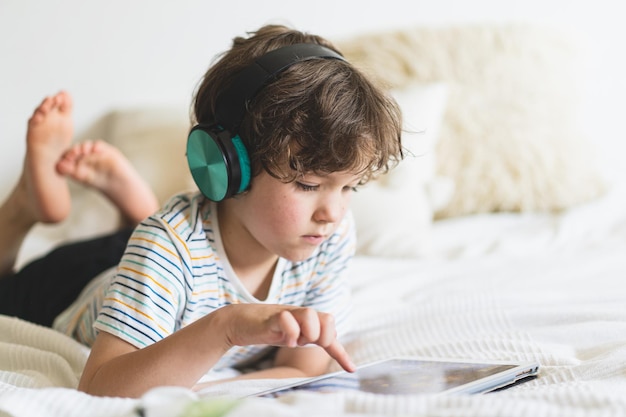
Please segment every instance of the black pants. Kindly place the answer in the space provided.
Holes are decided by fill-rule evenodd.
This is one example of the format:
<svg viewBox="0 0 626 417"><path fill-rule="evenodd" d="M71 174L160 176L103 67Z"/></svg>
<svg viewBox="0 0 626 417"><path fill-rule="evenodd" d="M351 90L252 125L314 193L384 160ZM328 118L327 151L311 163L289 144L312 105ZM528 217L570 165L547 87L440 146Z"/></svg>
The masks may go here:
<svg viewBox="0 0 626 417"><path fill-rule="evenodd" d="M98 274L118 264L124 251L132 229L124 229L112 234L89 240L81 241L56 248L47 255L28 264L18 272L0 278L0 314L15 316L28 321L47 326L51 326L55 318L75 300L86 285Z"/></svg>

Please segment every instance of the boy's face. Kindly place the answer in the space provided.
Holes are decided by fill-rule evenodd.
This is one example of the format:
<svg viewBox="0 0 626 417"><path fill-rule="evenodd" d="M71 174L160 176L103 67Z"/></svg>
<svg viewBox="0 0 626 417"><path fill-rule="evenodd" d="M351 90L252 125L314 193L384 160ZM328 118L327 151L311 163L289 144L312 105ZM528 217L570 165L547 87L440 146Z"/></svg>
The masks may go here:
<svg viewBox="0 0 626 417"><path fill-rule="evenodd" d="M230 233L231 245L226 245L227 249L236 247L273 256L277 255L293 261L299 261L308 258L320 244L334 233L348 210L353 190L359 182L360 176L346 172L337 172L322 176L316 175L307 175L290 183L285 183L263 172L253 178L252 188L243 194L231 200L227 210L220 210L220 225L228 230L222 230L223 239L228 243ZM228 220L222 217L227 216Z"/></svg>

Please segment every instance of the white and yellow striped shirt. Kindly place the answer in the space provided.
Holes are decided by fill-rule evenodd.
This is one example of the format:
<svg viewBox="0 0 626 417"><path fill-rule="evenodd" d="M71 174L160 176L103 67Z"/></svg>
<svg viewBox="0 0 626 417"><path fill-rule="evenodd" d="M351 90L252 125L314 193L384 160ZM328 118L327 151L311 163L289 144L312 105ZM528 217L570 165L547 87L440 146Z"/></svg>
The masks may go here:
<svg viewBox="0 0 626 417"><path fill-rule="evenodd" d="M349 286L342 273L355 251L355 230L352 217L347 215L335 233L318 248L311 257L301 262L279 259L267 298L261 301L250 294L232 270L225 255L218 228L215 205L196 193L179 195L171 199L161 211L142 222L133 233L118 267L99 276L85 289L77 301L56 319L54 327L88 345L94 342L96 331L106 331L140 348L147 346L166 337L181 328L228 304L245 303L263 303L305 306L333 314L340 337L347 332L350 303ZM255 345L232 347L213 369L229 367L262 355L268 347Z"/></svg>

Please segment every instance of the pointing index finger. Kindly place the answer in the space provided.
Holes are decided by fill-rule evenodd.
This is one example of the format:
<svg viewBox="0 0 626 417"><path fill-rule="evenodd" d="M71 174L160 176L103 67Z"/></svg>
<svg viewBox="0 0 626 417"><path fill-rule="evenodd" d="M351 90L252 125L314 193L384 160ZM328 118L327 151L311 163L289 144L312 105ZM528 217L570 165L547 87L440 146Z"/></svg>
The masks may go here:
<svg viewBox="0 0 626 417"><path fill-rule="evenodd" d="M356 371L356 367L342 345L335 339L330 345L324 348L331 357L336 360L339 365L347 372L352 372Z"/></svg>

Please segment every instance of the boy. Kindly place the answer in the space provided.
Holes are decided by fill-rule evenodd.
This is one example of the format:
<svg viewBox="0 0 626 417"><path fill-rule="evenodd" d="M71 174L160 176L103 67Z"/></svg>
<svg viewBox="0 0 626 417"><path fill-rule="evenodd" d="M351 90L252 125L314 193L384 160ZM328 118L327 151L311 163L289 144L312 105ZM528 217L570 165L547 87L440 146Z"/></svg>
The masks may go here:
<svg viewBox="0 0 626 417"><path fill-rule="evenodd" d="M352 191L401 157L399 110L395 103L341 57L326 40L279 26L266 26L248 38L236 38L231 49L209 69L197 91L194 104L196 128L190 133L188 152L191 166L195 157L192 143L199 129L198 147L211 143L210 149L234 146L224 156L228 185L193 174L203 193L180 195L170 200L162 210L140 222L133 232L115 274L102 274L85 291L78 301L57 319L56 326L93 346L78 389L97 395L137 396L158 385L194 387L207 371L233 367L266 355L268 346L278 346L272 368L247 374L241 377L302 377L324 373L331 357L349 372L355 368L337 338L346 334L350 292L341 274L355 250L354 226L348 208ZM309 50L301 45L315 45L321 51L270 70L273 51ZM237 78L240 73L256 72L258 66L268 73L261 86L249 94L239 92L239 86L249 84L249 78ZM215 170L213 156L201 170ZM237 177L234 187L230 182L231 175ZM213 195L216 188L227 192Z"/></svg>

